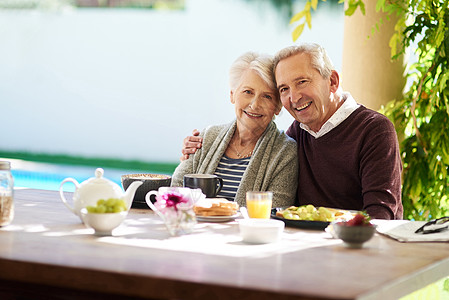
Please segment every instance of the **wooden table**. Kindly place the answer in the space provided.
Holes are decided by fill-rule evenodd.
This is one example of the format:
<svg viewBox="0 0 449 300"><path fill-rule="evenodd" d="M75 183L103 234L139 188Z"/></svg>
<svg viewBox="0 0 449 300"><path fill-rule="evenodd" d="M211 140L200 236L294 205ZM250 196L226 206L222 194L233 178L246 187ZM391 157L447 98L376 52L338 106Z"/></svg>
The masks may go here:
<svg viewBox="0 0 449 300"><path fill-rule="evenodd" d="M282 240L278 244L252 245L242 243L238 234L238 222L222 223L199 223L192 234L176 237L170 237L159 218L147 209L132 209L125 222L113 232L114 236L98 237L62 204L58 192L28 189L15 191L15 218L11 225L0 228L0 299L11 299L20 296L26 299L249 299L396 299L449 275L449 243L401 243L378 234L361 249L346 249L339 240L332 239L326 232L286 228Z"/></svg>

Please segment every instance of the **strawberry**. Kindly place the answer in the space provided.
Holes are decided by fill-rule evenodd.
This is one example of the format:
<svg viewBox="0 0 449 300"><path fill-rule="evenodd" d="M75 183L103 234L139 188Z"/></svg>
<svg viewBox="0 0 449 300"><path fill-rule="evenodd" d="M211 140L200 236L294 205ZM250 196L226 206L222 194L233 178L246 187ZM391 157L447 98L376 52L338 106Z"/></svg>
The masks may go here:
<svg viewBox="0 0 449 300"><path fill-rule="evenodd" d="M360 212L362 213L357 213L353 218L346 222L346 225L349 226L369 226L371 225L370 221L370 217L364 212Z"/></svg>

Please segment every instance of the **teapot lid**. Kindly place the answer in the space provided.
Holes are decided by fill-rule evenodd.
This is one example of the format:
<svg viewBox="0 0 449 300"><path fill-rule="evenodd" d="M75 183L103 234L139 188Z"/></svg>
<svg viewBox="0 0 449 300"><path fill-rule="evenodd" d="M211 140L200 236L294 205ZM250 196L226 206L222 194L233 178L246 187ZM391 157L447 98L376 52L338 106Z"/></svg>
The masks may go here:
<svg viewBox="0 0 449 300"><path fill-rule="evenodd" d="M92 178L92 181L96 181L94 182L99 183L101 180L101 182L108 179L103 178L104 172L105 171L101 168L97 168L95 171L95 178Z"/></svg>
<svg viewBox="0 0 449 300"><path fill-rule="evenodd" d="M102 168L97 168L95 171L95 177L90 178L87 180L81 183L80 186L93 185L95 185L95 187L99 187L101 186L106 187L110 186L110 188L115 189L117 189L117 191L121 191L120 187L115 183L114 182L103 177L104 171Z"/></svg>

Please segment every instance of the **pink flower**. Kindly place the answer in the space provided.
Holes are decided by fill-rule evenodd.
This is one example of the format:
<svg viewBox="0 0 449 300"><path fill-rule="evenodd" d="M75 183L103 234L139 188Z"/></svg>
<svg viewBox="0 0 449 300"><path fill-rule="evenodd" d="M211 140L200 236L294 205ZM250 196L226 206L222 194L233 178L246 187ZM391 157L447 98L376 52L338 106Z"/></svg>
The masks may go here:
<svg viewBox="0 0 449 300"><path fill-rule="evenodd" d="M161 195L161 199L164 203L165 201L165 207L174 207L176 211L178 208L178 204L184 203L188 203L189 201L189 199L188 198L183 196L181 193L175 192L171 192Z"/></svg>

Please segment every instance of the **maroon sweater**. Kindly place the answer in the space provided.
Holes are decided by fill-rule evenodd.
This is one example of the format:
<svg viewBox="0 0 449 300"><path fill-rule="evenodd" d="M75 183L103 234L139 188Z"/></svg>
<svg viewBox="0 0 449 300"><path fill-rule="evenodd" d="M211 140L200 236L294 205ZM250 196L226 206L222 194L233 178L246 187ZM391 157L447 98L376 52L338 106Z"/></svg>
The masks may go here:
<svg viewBox="0 0 449 300"><path fill-rule="evenodd" d="M365 210L372 218L383 219L403 219L403 209L401 199L401 175L402 167L397 136L393 124L383 115L365 107L361 106L340 124L322 137L316 139L300 127L298 121L294 121L287 131L288 135L297 141L299 168L299 182L297 196L297 205L311 204L315 206L322 206L354 210Z"/></svg>

